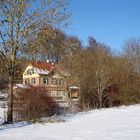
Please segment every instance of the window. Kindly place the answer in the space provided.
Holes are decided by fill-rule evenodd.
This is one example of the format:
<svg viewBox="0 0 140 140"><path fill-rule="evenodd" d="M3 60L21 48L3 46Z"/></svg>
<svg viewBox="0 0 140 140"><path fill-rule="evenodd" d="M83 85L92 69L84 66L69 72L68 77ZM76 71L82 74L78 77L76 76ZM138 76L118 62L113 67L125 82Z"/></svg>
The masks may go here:
<svg viewBox="0 0 140 140"><path fill-rule="evenodd" d="M52 84L55 85L57 85L57 79L53 78L52 80Z"/></svg>
<svg viewBox="0 0 140 140"><path fill-rule="evenodd" d="M57 96L57 91L51 91L51 96L53 97L57 97L58 95Z"/></svg>
<svg viewBox="0 0 140 140"><path fill-rule="evenodd" d="M32 84L35 84L35 80L36 82L35 78L32 78L31 81Z"/></svg>
<svg viewBox="0 0 140 140"><path fill-rule="evenodd" d="M27 69L27 75L31 75L34 74L34 70L33 69L29 69L28 71Z"/></svg>
<svg viewBox="0 0 140 140"><path fill-rule="evenodd" d="M64 92L62 91L58 91L57 95L58 93L58 96L64 96Z"/></svg>
<svg viewBox="0 0 140 140"><path fill-rule="evenodd" d="M63 79L59 79L59 85L63 85Z"/></svg>
<svg viewBox="0 0 140 140"><path fill-rule="evenodd" d="M44 84L48 84L49 82L48 78L44 78L43 81Z"/></svg>
<svg viewBox="0 0 140 140"><path fill-rule="evenodd" d="M25 79L25 84L29 84L29 79Z"/></svg>

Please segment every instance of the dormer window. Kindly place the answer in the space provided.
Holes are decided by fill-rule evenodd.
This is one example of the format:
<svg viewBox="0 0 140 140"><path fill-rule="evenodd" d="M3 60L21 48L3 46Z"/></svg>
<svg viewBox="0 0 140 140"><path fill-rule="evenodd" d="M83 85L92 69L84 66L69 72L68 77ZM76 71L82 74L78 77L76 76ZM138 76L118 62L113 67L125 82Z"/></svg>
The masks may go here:
<svg viewBox="0 0 140 140"><path fill-rule="evenodd" d="M34 70L32 69L28 69L27 71L27 75L30 75L34 74Z"/></svg>

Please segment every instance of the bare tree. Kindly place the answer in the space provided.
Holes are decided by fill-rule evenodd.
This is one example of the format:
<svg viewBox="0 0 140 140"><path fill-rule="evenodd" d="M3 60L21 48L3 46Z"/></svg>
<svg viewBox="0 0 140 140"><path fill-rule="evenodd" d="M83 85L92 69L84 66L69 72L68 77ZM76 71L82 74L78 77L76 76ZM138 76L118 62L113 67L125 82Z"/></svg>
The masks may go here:
<svg viewBox="0 0 140 140"><path fill-rule="evenodd" d="M44 60L48 59L53 61L57 63L59 63L65 59L65 58L73 55L78 51L79 51L81 47L81 43L77 37L73 36L69 36L67 35L62 31L49 25L44 25L46 26L41 27L41 29L38 33L36 37L30 38L29 42L29 46L26 47L24 51L24 54L30 55L29 59L39 59Z"/></svg>
<svg viewBox="0 0 140 140"><path fill-rule="evenodd" d="M7 118L7 122L13 122L13 89L15 77L15 70L18 63L18 59L21 54L20 50L27 44L27 38L32 35L36 36L34 35L37 31L38 33L39 25L45 22L55 25L58 25L65 22L63 22L69 15L66 11L65 13L65 8L67 4L68 3L63 0L56 1L58 0L56 0L36 1L36 4L40 6L35 6L33 1L25 0L4 0L6 1L1 0L0 3L0 15L1 13L0 22L0 43L1 41L0 53L1 57L5 60L6 70L8 71L9 75L9 81L10 89L8 99L8 107Z"/></svg>
<svg viewBox="0 0 140 140"><path fill-rule="evenodd" d="M124 42L123 49L123 53L126 58L127 56L127 61L128 59L127 63L132 66L133 66L133 70L139 74L140 74L140 40L138 39L131 39L129 40Z"/></svg>
<svg viewBox="0 0 140 140"><path fill-rule="evenodd" d="M93 46L91 46L91 48L93 47L94 55L96 56L92 57L96 60L93 60L94 66L93 64L95 75L94 82L96 82L92 84L95 84L95 88L97 89L96 93L94 90L94 93L97 98L99 102L99 108L102 108L103 106L103 99L107 97L107 92L106 94L105 89L111 84L112 84L113 80L111 83L110 78L111 72L111 68L110 66L112 57L109 48L102 44L100 44L98 43L97 45Z"/></svg>
<svg viewBox="0 0 140 140"><path fill-rule="evenodd" d="M129 40L124 42L122 55L120 56L121 60L120 63L121 63L119 67L121 76L120 75L121 81L121 85L120 89L121 91L121 95L122 103L125 104L139 103L139 92L140 80L139 76L140 72L140 43L139 39L129 39Z"/></svg>

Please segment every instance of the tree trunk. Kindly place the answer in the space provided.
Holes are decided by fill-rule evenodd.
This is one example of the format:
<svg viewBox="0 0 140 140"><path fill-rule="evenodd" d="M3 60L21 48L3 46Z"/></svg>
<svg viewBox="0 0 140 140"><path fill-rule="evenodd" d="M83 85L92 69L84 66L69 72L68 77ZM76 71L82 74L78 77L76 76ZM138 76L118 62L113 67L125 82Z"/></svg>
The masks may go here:
<svg viewBox="0 0 140 140"><path fill-rule="evenodd" d="M13 93L14 79L14 70L11 70L11 73L9 77L9 83L10 87L8 97L8 106L7 115L7 119L6 123L12 123L13 121Z"/></svg>
<svg viewBox="0 0 140 140"><path fill-rule="evenodd" d="M101 110L102 106L102 97L99 97L99 107Z"/></svg>

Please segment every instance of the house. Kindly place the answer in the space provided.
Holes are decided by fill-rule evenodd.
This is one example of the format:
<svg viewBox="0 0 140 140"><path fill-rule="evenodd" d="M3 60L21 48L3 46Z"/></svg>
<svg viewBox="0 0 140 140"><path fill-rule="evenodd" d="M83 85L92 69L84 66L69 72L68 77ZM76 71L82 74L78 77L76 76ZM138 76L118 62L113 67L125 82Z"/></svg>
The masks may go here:
<svg viewBox="0 0 140 140"><path fill-rule="evenodd" d="M32 61L34 62L29 62L26 67L24 72L23 73L23 84L27 84L38 87L45 87L47 89L48 93L49 96L53 97L56 101L61 102L66 102L68 99L68 93L67 78L70 76L68 72L63 71L59 66L59 65L52 63L48 61L47 62L37 61Z"/></svg>

